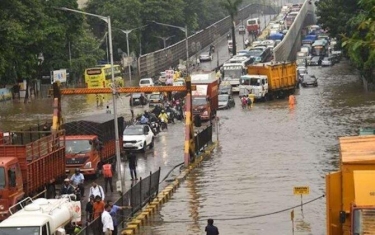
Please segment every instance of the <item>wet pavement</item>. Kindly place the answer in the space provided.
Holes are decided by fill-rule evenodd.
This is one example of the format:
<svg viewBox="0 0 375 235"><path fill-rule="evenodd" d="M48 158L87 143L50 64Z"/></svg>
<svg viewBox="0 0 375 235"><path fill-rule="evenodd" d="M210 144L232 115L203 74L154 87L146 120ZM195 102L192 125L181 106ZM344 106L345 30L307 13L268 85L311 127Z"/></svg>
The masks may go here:
<svg viewBox="0 0 375 235"><path fill-rule="evenodd" d="M358 135L358 127L375 122L375 93L364 93L359 79L354 69L350 67L348 61L343 61L329 68L309 67L309 73L318 76L319 87L301 88L296 95L297 103L293 108L289 106L287 99L255 104L251 111L242 110L237 96L235 108L218 112L220 123L219 134L220 142L216 152L188 177L168 203L163 206L153 225L147 228L143 234L151 235L203 234L207 218L214 218L221 234L265 234L269 235L292 234L292 227L290 217L290 210L272 215L256 218L247 218L288 208L300 204L300 196L293 196L293 186L310 186L310 194L302 198L305 202L325 194L325 174L338 168L338 136ZM303 214L299 208L295 210L295 234L325 234L325 199L320 199L303 207Z"/></svg>

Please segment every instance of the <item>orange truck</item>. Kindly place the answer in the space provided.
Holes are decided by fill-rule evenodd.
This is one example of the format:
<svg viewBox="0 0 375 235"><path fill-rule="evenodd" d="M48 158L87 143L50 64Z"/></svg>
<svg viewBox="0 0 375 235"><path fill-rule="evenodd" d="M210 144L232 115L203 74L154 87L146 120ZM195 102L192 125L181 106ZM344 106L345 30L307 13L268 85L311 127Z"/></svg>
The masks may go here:
<svg viewBox="0 0 375 235"><path fill-rule="evenodd" d="M84 117L79 120L63 124L61 129L64 129L66 134L65 138L66 152L66 173L72 174L77 167L85 175L90 175L95 177L99 176L103 164L114 162L116 154L116 149L115 132L113 114L100 114L94 116ZM124 121L123 117L118 117L119 136L122 136ZM122 145L122 138L120 138L120 150Z"/></svg>
<svg viewBox="0 0 375 235"><path fill-rule="evenodd" d="M12 132L6 135L0 135L0 166L0 220L6 219L9 215L9 208L26 197L38 197L55 198L55 183L61 183L65 175L65 148L64 141L58 141L65 138L63 131L59 131L57 136L49 134L47 136L45 132Z"/></svg>
<svg viewBox="0 0 375 235"><path fill-rule="evenodd" d="M340 168L338 172L331 173L326 176L326 202L327 230L326 235L350 235L375 234L375 135L344 137L339 138L340 148Z"/></svg>

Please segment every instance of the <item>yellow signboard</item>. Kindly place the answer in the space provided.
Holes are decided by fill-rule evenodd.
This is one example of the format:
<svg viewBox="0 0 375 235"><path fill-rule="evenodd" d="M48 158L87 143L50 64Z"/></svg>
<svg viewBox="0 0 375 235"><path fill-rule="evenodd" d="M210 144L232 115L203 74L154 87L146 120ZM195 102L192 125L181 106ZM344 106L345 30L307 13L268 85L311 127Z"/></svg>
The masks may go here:
<svg viewBox="0 0 375 235"><path fill-rule="evenodd" d="M297 186L299 187L294 187L294 195L308 195L309 193L309 187L307 186Z"/></svg>

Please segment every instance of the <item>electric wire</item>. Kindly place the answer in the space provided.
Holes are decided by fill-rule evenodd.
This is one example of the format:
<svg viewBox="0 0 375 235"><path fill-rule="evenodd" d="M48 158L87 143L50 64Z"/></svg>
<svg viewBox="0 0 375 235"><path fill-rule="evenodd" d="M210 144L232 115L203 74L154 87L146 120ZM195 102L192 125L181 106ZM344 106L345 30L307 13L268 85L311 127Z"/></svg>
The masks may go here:
<svg viewBox="0 0 375 235"><path fill-rule="evenodd" d="M169 223L190 223L200 221L205 221L209 218L213 218L216 221L223 221L242 220L251 219L268 216L281 213L284 212L297 208L302 207L300 206L306 205L325 197L325 195L323 195L298 205L290 207L280 210L272 212L261 214L250 216L237 217L227 218L216 218L213 216L208 217L204 217L200 219L196 220L183 220L169 221L165 221L161 220L159 221L157 220L151 221L149 222Z"/></svg>
<svg viewBox="0 0 375 235"><path fill-rule="evenodd" d="M167 174L159 183L160 184L164 182L172 172L173 171L178 167L184 164L184 162L180 163L174 166Z"/></svg>

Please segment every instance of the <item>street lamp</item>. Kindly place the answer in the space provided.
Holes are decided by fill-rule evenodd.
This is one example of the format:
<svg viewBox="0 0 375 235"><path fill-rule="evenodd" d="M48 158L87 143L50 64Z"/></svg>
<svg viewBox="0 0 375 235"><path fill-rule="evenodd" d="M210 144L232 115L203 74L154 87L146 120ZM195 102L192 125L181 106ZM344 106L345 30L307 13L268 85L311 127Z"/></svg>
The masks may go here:
<svg viewBox="0 0 375 235"><path fill-rule="evenodd" d="M110 59L111 69L111 76L113 85L112 89L113 109L114 117L115 137L116 147L115 145L116 150L116 154L117 172L118 180L116 184L118 191L122 192L122 182L124 182L121 167L120 150L119 131L117 114L116 91L116 84L114 74L113 50L112 45L112 34L111 21L110 16L103 16L85 12L77 10L64 7L60 7L62 8L57 8L57 9L65 11L69 11L86 15L92 16L100 19L104 21L108 24L109 46Z"/></svg>
<svg viewBox="0 0 375 235"><path fill-rule="evenodd" d="M189 74L189 62L188 64L189 59L189 55L188 38L188 32L187 25L184 27L177 26L163 23L158 22L154 21L152 21L153 23L164 26L169 27L176 28L184 32L185 34L185 38L186 44L185 42L186 52L186 70L188 76Z"/></svg>
<svg viewBox="0 0 375 235"><path fill-rule="evenodd" d="M185 32L185 36L186 56L186 75L187 73L186 80L186 86L187 90L186 101L185 108L186 106L186 115L185 136L184 163L185 167L188 167L190 162L191 155L190 154L191 145L190 140L194 137L192 113L192 98L191 91L192 93L191 84L191 80L189 76L189 55L188 36L188 32L187 25L184 27L176 26L168 24L161 23L154 21L153 22L153 23L164 26L169 27L176 28L184 32Z"/></svg>
<svg viewBox="0 0 375 235"><path fill-rule="evenodd" d="M130 56L129 41L129 33L130 33L135 30L138 29L142 28L147 26L148 25L143 25L145 26L142 26L128 30L124 30L120 29L120 31L126 34L127 46L127 52L129 58ZM128 69L130 82L132 81L131 70L131 66L129 63Z"/></svg>
<svg viewBox="0 0 375 235"><path fill-rule="evenodd" d="M165 49L166 47L166 41L175 36L176 35L172 35L172 36L167 37L153 36L155 37L163 40L163 43Z"/></svg>

